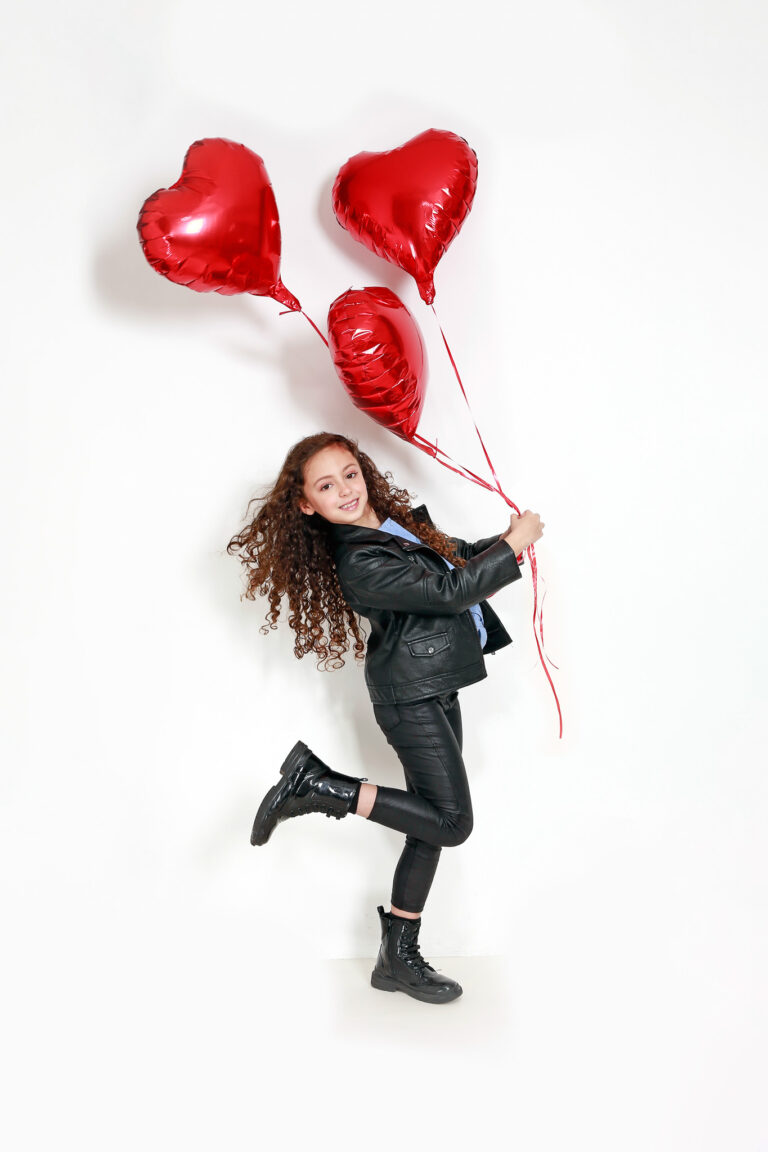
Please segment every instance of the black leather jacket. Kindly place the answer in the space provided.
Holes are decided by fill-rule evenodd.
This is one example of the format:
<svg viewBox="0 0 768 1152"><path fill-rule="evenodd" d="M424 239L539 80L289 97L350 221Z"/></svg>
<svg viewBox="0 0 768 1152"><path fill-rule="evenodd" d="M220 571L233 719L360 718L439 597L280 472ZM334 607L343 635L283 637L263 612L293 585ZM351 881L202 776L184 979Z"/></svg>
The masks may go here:
<svg viewBox="0 0 768 1152"><path fill-rule="evenodd" d="M469 561L463 568L448 569L443 557L423 543L414 543L388 533L358 526L331 524L337 570L344 596L353 610L370 621L365 668L366 684L373 703L407 703L450 692L487 677L483 653L491 653L513 642L485 598L522 576L512 548L497 535L471 544L454 537L459 556ZM482 648L470 607L480 603L487 635L486 647ZM412 510L417 519L430 522L425 505Z"/></svg>

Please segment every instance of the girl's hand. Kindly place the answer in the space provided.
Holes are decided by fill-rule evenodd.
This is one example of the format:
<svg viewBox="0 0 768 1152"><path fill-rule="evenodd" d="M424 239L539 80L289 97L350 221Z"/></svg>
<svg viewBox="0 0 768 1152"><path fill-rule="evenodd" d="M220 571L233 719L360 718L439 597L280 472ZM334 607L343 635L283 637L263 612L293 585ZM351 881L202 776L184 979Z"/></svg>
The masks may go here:
<svg viewBox="0 0 768 1152"><path fill-rule="evenodd" d="M517 555L525 551L527 547L540 539L543 534L544 524L541 520L540 515L527 509L521 516L510 514L510 523L508 533L502 537Z"/></svg>

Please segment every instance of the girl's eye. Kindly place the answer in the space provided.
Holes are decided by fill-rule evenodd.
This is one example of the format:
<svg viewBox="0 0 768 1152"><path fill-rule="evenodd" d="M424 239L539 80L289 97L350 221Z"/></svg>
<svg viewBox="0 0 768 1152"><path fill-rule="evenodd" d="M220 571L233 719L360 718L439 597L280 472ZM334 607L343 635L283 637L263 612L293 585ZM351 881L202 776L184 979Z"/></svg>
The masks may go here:
<svg viewBox="0 0 768 1152"><path fill-rule="evenodd" d="M355 477L357 474L356 470L352 470L346 474L345 473L345 478ZM327 488L331 486L331 482L327 482L322 485L320 490L323 491Z"/></svg>

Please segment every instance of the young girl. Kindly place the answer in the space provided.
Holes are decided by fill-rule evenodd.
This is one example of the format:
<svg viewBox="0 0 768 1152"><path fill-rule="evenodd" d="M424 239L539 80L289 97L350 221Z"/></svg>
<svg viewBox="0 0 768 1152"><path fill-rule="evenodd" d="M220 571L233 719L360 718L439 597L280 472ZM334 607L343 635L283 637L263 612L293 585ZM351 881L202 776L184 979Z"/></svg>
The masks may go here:
<svg viewBox="0 0 768 1152"><path fill-rule="evenodd" d="M245 596L267 595L270 606L262 632L276 627L283 597L287 597L296 657L315 654L321 667L340 668L351 641L357 659L365 658L365 677L376 720L405 769L406 790L380 786L333 771L299 740L280 767L281 779L266 793L254 821L251 844L264 845L280 821L315 811L339 819L351 812L405 834L405 846L395 871L390 913L378 906L383 938L370 983L379 990L402 991L423 1002L446 1003L463 994L459 983L437 972L420 954L418 940L421 916L443 847L460 845L470 835L473 819L469 788L462 756L462 727L457 690L485 678L484 656L512 642L486 598L521 576L516 557L543 535L540 517L531 511L512 517L504 533L471 544L445 535L433 525L424 506L412 509L408 492L398 488L349 437L322 432L302 440L290 450L276 482L251 521L227 546L230 553L238 552L249 576ZM359 624L363 615L371 625L366 644Z"/></svg>

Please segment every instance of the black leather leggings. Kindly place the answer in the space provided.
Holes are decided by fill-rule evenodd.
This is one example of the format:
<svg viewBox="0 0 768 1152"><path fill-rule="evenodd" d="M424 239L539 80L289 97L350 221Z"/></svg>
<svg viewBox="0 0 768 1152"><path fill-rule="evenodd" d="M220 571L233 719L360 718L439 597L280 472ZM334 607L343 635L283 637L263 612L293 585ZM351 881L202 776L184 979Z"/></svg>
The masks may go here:
<svg viewBox="0 0 768 1152"><path fill-rule="evenodd" d="M408 791L379 786L369 819L406 834L405 846L395 871L392 893L392 905L405 911L418 913L422 911L434 877L442 847L460 845L472 832L473 818L468 782L462 755L462 723L457 691L410 704L374 705L375 719L402 763Z"/></svg>

